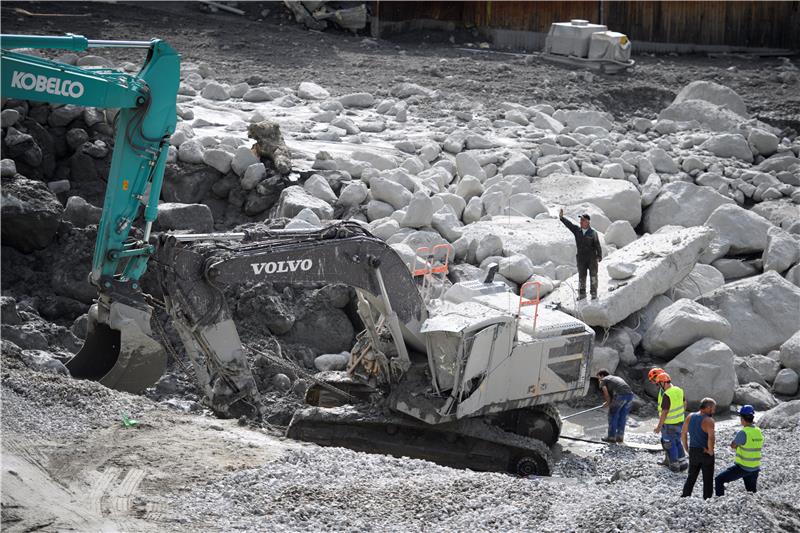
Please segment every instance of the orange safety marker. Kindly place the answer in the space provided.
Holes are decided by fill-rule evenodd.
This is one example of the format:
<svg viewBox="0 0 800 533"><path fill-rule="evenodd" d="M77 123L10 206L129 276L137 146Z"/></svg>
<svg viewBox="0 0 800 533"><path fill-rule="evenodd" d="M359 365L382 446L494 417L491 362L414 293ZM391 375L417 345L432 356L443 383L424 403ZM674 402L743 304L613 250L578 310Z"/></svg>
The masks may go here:
<svg viewBox="0 0 800 533"><path fill-rule="evenodd" d="M533 331L534 330L535 332L538 318L538 309L540 301L540 293L541 281L525 282L520 288L520 296L517 316L521 316L521 311L522 307L533 305L535 306ZM527 299L523 296L525 288L531 285L536 285L536 299Z"/></svg>

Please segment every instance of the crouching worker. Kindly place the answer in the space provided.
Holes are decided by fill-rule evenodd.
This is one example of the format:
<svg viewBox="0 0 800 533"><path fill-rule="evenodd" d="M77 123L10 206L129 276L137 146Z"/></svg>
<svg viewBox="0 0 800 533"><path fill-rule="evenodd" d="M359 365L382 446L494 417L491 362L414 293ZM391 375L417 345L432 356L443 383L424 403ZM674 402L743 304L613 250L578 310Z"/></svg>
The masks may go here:
<svg viewBox="0 0 800 533"><path fill-rule="evenodd" d="M713 495L715 432L715 423L713 417L716 406L715 399L705 398L701 401L699 411L691 414L687 417L682 429L681 438L684 448L689 450L689 459L688 476L683 488L682 497L687 497L691 495L698 476L702 470L703 482L703 499L710 499Z"/></svg>
<svg viewBox="0 0 800 533"><path fill-rule="evenodd" d="M672 384L669 374L663 372L655 376L655 381L663 391L660 416L658 424L654 429L654 433L661 433L662 439L662 445L668 452L668 465L671 471L678 472L688 468L688 463L680 438L685 417L685 402L683 389Z"/></svg>
<svg viewBox="0 0 800 533"><path fill-rule="evenodd" d="M731 447L736 453L734 464L715 477L715 491L717 496L723 496L725 484L738 479L743 479L746 491L755 493L761 462L761 452L764 440L762 430L754 425L755 409L750 405L743 405L739 411L740 422L743 427L736 435L731 443Z"/></svg>
<svg viewBox="0 0 800 533"><path fill-rule="evenodd" d="M610 374L608 370L602 368L596 374L605 403L608 407L608 432L607 437L600 439L606 442L615 443L622 443L624 440L624 436L627 419L633 404L634 395L631 388L622 378Z"/></svg>

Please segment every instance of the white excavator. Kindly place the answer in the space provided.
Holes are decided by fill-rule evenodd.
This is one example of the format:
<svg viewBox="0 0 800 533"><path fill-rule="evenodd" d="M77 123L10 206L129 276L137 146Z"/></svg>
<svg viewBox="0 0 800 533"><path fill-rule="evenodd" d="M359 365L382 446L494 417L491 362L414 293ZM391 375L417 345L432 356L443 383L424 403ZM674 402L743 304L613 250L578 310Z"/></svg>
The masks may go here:
<svg viewBox="0 0 800 533"><path fill-rule="evenodd" d="M3 97L121 107L107 190L90 279L98 288L99 297L90 310L89 330L83 349L66 365L74 377L97 380L110 387L137 393L152 385L164 372L169 341L152 315L154 306L163 306L178 332L207 405L220 416L260 416L262 400L222 289L245 282L292 284L343 283L355 288L360 316L366 328L352 350L347 372L320 373L307 393L308 406L295 413L287 432L288 437L369 452L422 458L453 466L530 475L550 475L552 467L551 447L558 441L562 422L552 403L585 396L595 334L588 325L556 309L539 305L538 296L519 297L494 278L495 266L484 279L445 284L451 250L446 245L418 251L419 264L406 265L394 249L355 222L334 222L321 229L301 231L262 228L239 233L150 235L161 187L168 140L175 127L175 104L179 75L179 56L162 41L141 42L91 41L79 36L41 37L2 35ZM30 47L80 50L94 46L130 46L148 49L147 61L136 77L101 69L83 69L9 50ZM164 301L143 293L138 282L150 262L157 274ZM519 292L539 291L534 283Z"/></svg>

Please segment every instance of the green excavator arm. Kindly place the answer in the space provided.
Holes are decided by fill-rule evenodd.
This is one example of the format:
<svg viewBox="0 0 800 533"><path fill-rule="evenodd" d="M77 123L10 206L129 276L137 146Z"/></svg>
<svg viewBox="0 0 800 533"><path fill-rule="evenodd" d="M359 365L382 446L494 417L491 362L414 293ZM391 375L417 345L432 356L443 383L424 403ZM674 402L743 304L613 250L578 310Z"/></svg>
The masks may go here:
<svg viewBox="0 0 800 533"><path fill-rule="evenodd" d="M153 339L150 327L152 309L146 302L138 283L155 248L149 243L151 227L156 218L170 138L176 126L176 99L179 85L180 55L163 40L139 41L90 40L78 35L55 36L1 35L0 40L0 60L2 64L1 97L84 106L120 109L116 120L115 143L89 280L98 287L99 295L89 314L89 332L83 348L67 365L74 377L98 380L111 387L136 393L153 384L164 372L165 354L161 343ZM147 49L147 57L140 71L132 75L105 68L78 67L13 50L24 49L52 49L78 51L102 47ZM131 235L135 224L141 224L141 235L137 239Z"/></svg>

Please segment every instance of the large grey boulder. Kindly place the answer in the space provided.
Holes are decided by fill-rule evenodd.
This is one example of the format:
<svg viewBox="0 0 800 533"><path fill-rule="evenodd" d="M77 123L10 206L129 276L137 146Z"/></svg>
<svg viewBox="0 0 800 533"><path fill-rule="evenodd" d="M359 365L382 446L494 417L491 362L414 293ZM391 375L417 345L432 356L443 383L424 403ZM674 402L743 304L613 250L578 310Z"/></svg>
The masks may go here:
<svg viewBox="0 0 800 533"><path fill-rule="evenodd" d="M574 296L578 289L577 274L564 282L559 288L548 296L545 301L558 301L568 313L581 317L587 324L607 328L623 320L636 311L645 307L656 295L664 293L689 274L694 266L701 252L711 240L713 232L706 227L679 229L663 233L646 235L625 247L609 255L604 261L614 261L634 263L637 267L635 275L622 283L612 280L605 269L598 269L598 299L576 302Z"/></svg>
<svg viewBox="0 0 800 533"><path fill-rule="evenodd" d="M341 353L324 354L317 356L314 360L315 367L320 371L342 371L346 369L350 356L349 352L339 352Z"/></svg>
<svg viewBox="0 0 800 533"><path fill-rule="evenodd" d="M768 410L778 405L778 401L774 397L767 388L758 383L746 383L748 384L738 386L734 393L734 403L740 405L751 405L757 410Z"/></svg>
<svg viewBox="0 0 800 533"><path fill-rule="evenodd" d="M621 248L636 240L638 237L632 225L626 220L617 220L609 225L604 234L605 242L609 244L612 244L618 248Z"/></svg>
<svg viewBox="0 0 800 533"><path fill-rule="evenodd" d="M681 90L675 98L672 103L677 104L689 100L702 100L727 109L744 118L749 118L746 107L741 97L734 91L728 87L711 81L701 80L690 82Z"/></svg>
<svg viewBox="0 0 800 533"><path fill-rule="evenodd" d="M488 220L484 220L464 226L462 235L469 241L479 240L488 235L496 235L502 242L503 255L510 256L516 254L522 254L529 258L535 266L551 261L557 265L575 265L575 258L577 251L573 235L566 229L560 221L553 219L540 219L532 220L526 217L506 216L498 216Z"/></svg>
<svg viewBox="0 0 800 533"><path fill-rule="evenodd" d="M44 248L50 244L58 229L63 209L57 198L43 182L31 180L16 174L13 178L3 180L0 201L0 222L3 244L9 245L26 254Z"/></svg>
<svg viewBox="0 0 800 533"><path fill-rule="evenodd" d="M767 232L767 244L762 255L763 265L764 271L773 270L780 273L784 272L800 261L800 242L794 238L788 233L780 228L776 227L770 227Z"/></svg>
<svg viewBox="0 0 800 533"><path fill-rule="evenodd" d="M401 227L420 228L430 226L432 222L434 212L433 203L430 197L424 191L417 191L414 195L408 206L404 217L400 222Z"/></svg>
<svg viewBox="0 0 800 533"><path fill-rule="evenodd" d="M800 374L800 324L798 324L798 331L791 336L791 337L781 344L780 349L780 361L783 366L791 369Z"/></svg>
<svg viewBox="0 0 800 533"><path fill-rule="evenodd" d="M689 409L696 409L703 397L710 397L716 399L718 408L725 409L732 403L736 384L736 375L734 365L734 352L724 343L714 339L706 338L696 342L677 355L674 359L664 366L664 370L670 375L673 383L683 388Z"/></svg>
<svg viewBox="0 0 800 533"><path fill-rule="evenodd" d="M729 251L730 255L757 252L761 252L767 247L767 232L773 225L766 219L749 210L740 207L734 204L726 204L718 207L711 213L705 222L706 226L716 230L718 240L729 245Z"/></svg>
<svg viewBox="0 0 800 533"><path fill-rule="evenodd" d="M653 297L644 308L634 312L623 321L624 326L631 329L638 337L639 342L635 344L641 343L644 335L649 330L655 319L661 311L672 304L673 300L664 294L660 294Z"/></svg>
<svg viewBox="0 0 800 533"><path fill-rule="evenodd" d="M738 383L741 385L751 383L756 383L761 385L764 387L768 387L768 383L760 373L753 367L749 364L749 360L745 358L736 356L734 360L735 367Z"/></svg>
<svg viewBox="0 0 800 533"><path fill-rule="evenodd" d="M94 206L89 203L80 196L73 196L68 199L62 215L63 220L71 223L77 227L85 227L94 224L98 224L102 215L102 209Z"/></svg>
<svg viewBox="0 0 800 533"><path fill-rule="evenodd" d="M800 399L779 404L762 415L757 423L762 428L797 428L800 423Z"/></svg>
<svg viewBox="0 0 800 533"><path fill-rule="evenodd" d="M779 372L774 381L773 386L775 393L788 396L794 396L798 391L798 386L799 382L798 373L791 369L785 368Z"/></svg>
<svg viewBox="0 0 800 533"><path fill-rule="evenodd" d="M766 383L771 384L774 380L781 368L780 362L770 357L758 354L753 354L744 358L749 366L755 370L756 370Z"/></svg>
<svg viewBox="0 0 800 533"><path fill-rule="evenodd" d="M213 215L209 207L204 204L191 204L173 203L165 202L158 205L158 216L155 226L157 230L188 230L197 233L209 233L213 231L214 227Z"/></svg>
<svg viewBox="0 0 800 533"><path fill-rule="evenodd" d="M661 311L643 338L643 346L648 353L662 359L668 359L686 347L703 338L711 338L724 341L731 331L731 324L725 319L716 313L696 302L688 299L681 299Z"/></svg>
<svg viewBox="0 0 800 533"><path fill-rule="evenodd" d="M728 158L736 158L749 163L753 163L753 155L747 140L740 134L725 133L713 136L700 145L700 149L706 150L719 157Z"/></svg>
<svg viewBox="0 0 800 533"><path fill-rule="evenodd" d="M487 176L485 172L475 157L470 152L462 152L456 155L456 168L458 176L462 179L467 176L472 176L478 179L479 183L485 181Z"/></svg>
<svg viewBox="0 0 800 533"><path fill-rule="evenodd" d="M531 185L531 192L537 195L544 201L565 206L587 202L597 205L611 221L626 220L634 227L639 224L642 215L641 208L641 196L633 184L624 180L612 180L555 173L543 178L536 178Z"/></svg>
<svg viewBox="0 0 800 533"><path fill-rule="evenodd" d="M375 177L370 180L370 189L374 199L390 204L394 209L400 209L408 205L413 197L412 193L402 185L398 183L382 177Z"/></svg>
<svg viewBox="0 0 800 533"><path fill-rule="evenodd" d="M757 276L729 283L702 297L703 304L728 320L733 327L726 343L738 354L754 354L765 353L778 348L798 330L798 315L797 311L800 307L800 289L774 272L768 272Z"/></svg>
<svg viewBox="0 0 800 533"><path fill-rule="evenodd" d="M686 298L695 299L724 285L725 279L722 273L713 266L700 263L697 263L687 277L682 280L672 288L670 295L675 300Z"/></svg>
<svg viewBox="0 0 800 533"><path fill-rule="evenodd" d="M734 203L734 201L720 194L708 187L698 186L691 183L679 181L663 185L660 192L654 201L645 212L643 218L643 224L645 231L652 233L666 225L677 225L686 227L699 226L705 223L711 213L721 205Z"/></svg>
<svg viewBox="0 0 800 533"><path fill-rule="evenodd" d="M281 217L292 218L301 212L304 208L308 208L312 211L322 220L332 219L334 211L330 204L307 193L301 186L294 185L283 189L277 203L276 214Z"/></svg>

